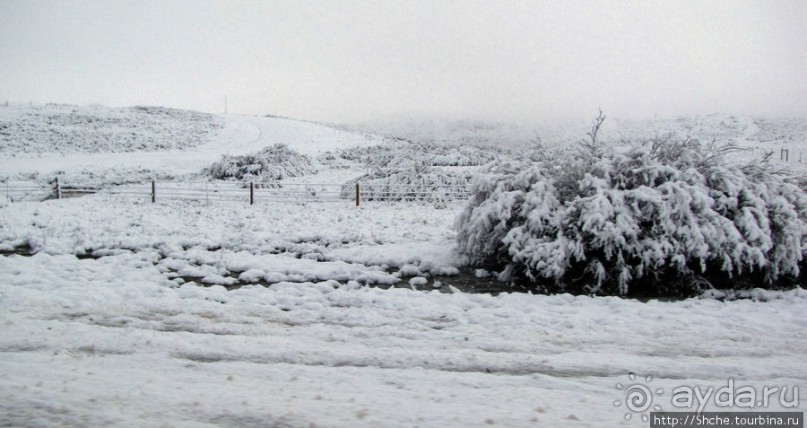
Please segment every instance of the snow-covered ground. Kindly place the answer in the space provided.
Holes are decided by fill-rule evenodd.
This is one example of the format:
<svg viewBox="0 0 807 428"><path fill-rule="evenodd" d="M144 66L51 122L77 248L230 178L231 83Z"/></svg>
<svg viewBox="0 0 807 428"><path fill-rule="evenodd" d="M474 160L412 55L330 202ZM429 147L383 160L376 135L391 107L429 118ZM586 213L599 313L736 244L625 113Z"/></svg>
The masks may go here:
<svg viewBox="0 0 807 428"><path fill-rule="evenodd" d="M455 254L452 224L462 202L438 208L429 204L365 203L357 207L349 200L326 203L219 202L145 201L100 194L80 198L18 203L0 202L0 420L0 426L250 426L331 427L376 426L648 426L626 405L627 391L633 383L651 386L653 404L668 410L688 410L672 406L671 395L676 387L720 388L727 385L788 388L788 401L797 386L801 393L794 409L773 400L765 410L805 411L807 322L807 293L800 289L784 292L756 291L739 300L706 298L670 301L519 294L488 295L462 292L456 280L466 261ZM209 142L175 151L0 156L0 175L79 171L124 171L141 168L179 175L198 171L224 154L248 153L281 142L307 155L384 141L382 137L290 119L226 116L223 127ZM318 176L297 179L342 184L355 170L325 168ZM751 410L719 407L710 399L705 410Z"/></svg>
<svg viewBox="0 0 807 428"><path fill-rule="evenodd" d="M727 301L696 299L672 302L519 294L491 295L367 287L361 284L394 282L401 273L463 265L453 256L451 224L456 209L378 204L264 205L202 204L171 202L153 204L112 200L98 195L70 200L10 204L0 209L0 243L6 251L26 244L39 253L33 256L12 255L0 258L0 374L0 425L25 426L77 425L268 426L642 426L639 414L625 421L625 394L616 384L630 385L629 373L653 376L650 386L665 390L653 402L671 410L670 391L677 386L723 387L731 379L742 385L807 388L807 321L803 316L807 295L802 290L756 293L757 299ZM271 286L249 285L229 291L215 282L235 277L280 281ZM208 279L185 282L176 272Z"/></svg>

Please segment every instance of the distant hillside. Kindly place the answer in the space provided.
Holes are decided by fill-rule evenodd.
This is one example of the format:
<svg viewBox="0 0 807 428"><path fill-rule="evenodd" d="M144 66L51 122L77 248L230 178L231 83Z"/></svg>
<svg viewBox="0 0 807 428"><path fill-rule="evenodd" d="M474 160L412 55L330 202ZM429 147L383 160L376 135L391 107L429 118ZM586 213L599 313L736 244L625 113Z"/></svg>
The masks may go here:
<svg viewBox="0 0 807 428"><path fill-rule="evenodd" d="M610 137L616 139L631 139L650 138L656 135L670 134L682 138L695 138L705 141L730 142L743 146L757 146L784 147L807 144L807 119L801 118L765 118L719 114L688 117L671 120L660 119L639 121L613 120L608 129L614 131L609 133Z"/></svg>
<svg viewBox="0 0 807 428"><path fill-rule="evenodd" d="M12 156L26 154L53 153L63 154L155 151L192 148L207 142L225 124L221 118L210 114L159 107L139 107L111 108L99 106L79 106L55 104L40 105L20 105L0 106L0 154Z"/></svg>
<svg viewBox="0 0 807 428"><path fill-rule="evenodd" d="M532 127L498 122L475 120L451 120L428 117L408 117L404 116L386 120L359 124L357 127L394 138L429 144L473 145L482 146L492 145L505 146L517 146L528 142L535 137L535 131Z"/></svg>
<svg viewBox="0 0 807 428"><path fill-rule="evenodd" d="M66 179L112 182L131 182L151 177L166 178L197 174L224 156L243 156L282 144L303 155L316 159L325 152L392 143L390 139L364 131L355 131L346 127L287 118L240 115L219 115L157 107L110 108L97 106L84 107L51 104L42 106L16 105L0 107L0 177L29 178L35 176L48 177L57 173Z"/></svg>
<svg viewBox="0 0 807 428"><path fill-rule="evenodd" d="M624 140L635 141L668 134L681 138L695 138L706 141L732 142L742 146L756 146L767 145L775 147L807 144L807 118L762 118L717 114L668 119L636 120L625 120L610 116L605 111L607 118L601 133L601 139L618 143ZM419 142L443 144L495 145L509 147L526 146L539 139L546 145L564 145L578 141L585 136L591 125L591 120L559 120L517 124L479 120L443 120L432 118L401 117L396 119L366 124L362 127L384 135Z"/></svg>

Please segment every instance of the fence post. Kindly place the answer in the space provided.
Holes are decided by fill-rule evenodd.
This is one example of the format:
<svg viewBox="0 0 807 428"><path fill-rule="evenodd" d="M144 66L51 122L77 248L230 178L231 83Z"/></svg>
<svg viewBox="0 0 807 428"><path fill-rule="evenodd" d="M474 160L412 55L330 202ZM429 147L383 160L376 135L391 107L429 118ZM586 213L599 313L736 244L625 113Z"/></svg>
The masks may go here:
<svg viewBox="0 0 807 428"><path fill-rule="evenodd" d="M152 180L151 185L151 202L154 203L156 202L156 181L154 180Z"/></svg>
<svg viewBox="0 0 807 428"><path fill-rule="evenodd" d="M55 191L56 197L57 199L61 199L62 195L59 178L58 175L55 180Z"/></svg>
<svg viewBox="0 0 807 428"><path fill-rule="evenodd" d="M360 189L359 184L360 183L356 182L355 187L355 203L356 207L359 207L360 203Z"/></svg>
<svg viewBox="0 0 807 428"><path fill-rule="evenodd" d="M253 205L254 203L254 182L251 181L250 183L249 190L249 197L250 205Z"/></svg>

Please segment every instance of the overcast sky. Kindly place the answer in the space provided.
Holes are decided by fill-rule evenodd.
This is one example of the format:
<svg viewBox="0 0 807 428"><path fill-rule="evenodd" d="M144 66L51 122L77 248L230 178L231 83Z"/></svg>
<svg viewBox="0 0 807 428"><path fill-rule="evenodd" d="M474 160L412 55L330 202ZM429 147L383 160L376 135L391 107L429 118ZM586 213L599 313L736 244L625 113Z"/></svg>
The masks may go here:
<svg viewBox="0 0 807 428"><path fill-rule="evenodd" d="M750 114L807 116L807 3L803 0L654 1L642 0L620 1L410 1L239 1L109 0L65 1L0 0L0 101L122 105L161 105L221 113L226 95L231 113L272 114L340 122L366 121L399 115L486 118L516 122L545 117L593 116L599 106L612 116L629 117L689 115L716 112Z"/></svg>

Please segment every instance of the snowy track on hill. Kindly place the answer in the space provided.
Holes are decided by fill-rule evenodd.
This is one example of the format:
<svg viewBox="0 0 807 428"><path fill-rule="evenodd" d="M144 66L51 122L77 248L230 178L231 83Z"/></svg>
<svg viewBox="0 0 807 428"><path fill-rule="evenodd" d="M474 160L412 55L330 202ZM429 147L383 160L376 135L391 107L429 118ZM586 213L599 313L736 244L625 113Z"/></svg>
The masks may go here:
<svg viewBox="0 0 807 428"><path fill-rule="evenodd" d="M33 155L25 154L10 156L0 156L0 170L5 175L12 175L37 172L43 174L50 174L55 172L96 171L139 168L174 174L198 173L211 163L220 159L222 155L239 155L256 151L280 142L301 153L314 156L325 151L358 146L365 146L383 142L384 138L366 134L349 132L318 124L290 119L254 116L227 115L218 117L224 122L224 127L210 137L208 141L195 147L179 150L63 154L45 152ZM170 140L170 135L162 137Z"/></svg>

